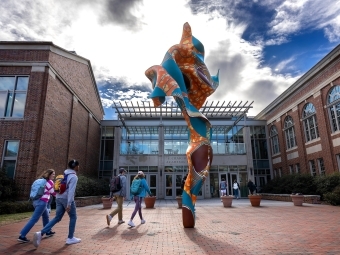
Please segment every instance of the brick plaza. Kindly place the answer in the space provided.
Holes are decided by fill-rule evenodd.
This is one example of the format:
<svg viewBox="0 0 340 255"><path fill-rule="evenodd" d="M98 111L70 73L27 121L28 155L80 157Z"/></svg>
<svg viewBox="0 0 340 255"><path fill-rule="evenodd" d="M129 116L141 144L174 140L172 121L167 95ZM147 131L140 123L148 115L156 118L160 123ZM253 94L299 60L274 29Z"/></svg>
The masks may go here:
<svg viewBox="0 0 340 255"><path fill-rule="evenodd" d="M9 254L13 255L24 254L92 254L96 255L113 254L219 254L281 254L340 254L340 207L318 204L305 204L301 207L293 206L293 202L285 202L262 200L260 207L252 207L247 199L234 200L231 208L224 208L219 199L198 200L196 207L196 226L192 229L184 229L182 225L181 210L177 208L177 200L156 200L155 209L143 209L143 214L147 224L141 225L137 214L134 220L136 228L130 228L127 223L134 207L134 202L125 201L123 208L123 218L126 223L121 225L117 224L117 218L112 219L111 226L107 226L105 216L110 210L102 209L102 204L77 208L78 218L75 235L83 240L80 244L70 245L65 244L68 231L68 215L64 216L63 220L52 229L57 232L55 236L43 239L37 250L32 243L19 244L16 240L27 219L0 227L0 254ZM33 232L41 230L42 224L40 220L27 236L29 240L33 240ZM52 211L52 218L56 212Z"/></svg>

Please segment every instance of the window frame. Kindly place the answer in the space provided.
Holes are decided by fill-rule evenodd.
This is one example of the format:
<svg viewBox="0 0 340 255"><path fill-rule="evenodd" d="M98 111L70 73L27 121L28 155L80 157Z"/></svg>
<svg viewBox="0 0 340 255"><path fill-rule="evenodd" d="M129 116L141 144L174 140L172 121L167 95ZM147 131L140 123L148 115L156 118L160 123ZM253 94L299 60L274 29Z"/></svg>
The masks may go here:
<svg viewBox="0 0 340 255"><path fill-rule="evenodd" d="M285 118L284 123L284 130L286 142L286 146L287 150L293 148L297 146L296 141L296 139L294 127L294 123L293 118L289 115Z"/></svg>
<svg viewBox="0 0 340 255"><path fill-rule="evenodd" d="M5 140L4 143L3 152L2 154L1 167L4 167L6 161L15 161L14 166L13 174L10 177L9 172L8 174L6 170L6 172L8 177L14 179L14 178L16 172L16 168L18 157L20 145L20 140ZM17 147L16 155L14 156L6 156L6 152L8 151L8 144L11 142L17 142L16 148Z"/></svg>
<svg viewBox="0 0 340 255"><path fill-rule="evenodd" d="M329 91L329 92L327 96L327 103L328 113L330 124L332 134L333 133L340 130L340 85L334 85Z"/></svg>
<svg viewBox="0 0 340 255"><path fill-rule="evenodd" d="M2 95L5 100L2 106L0 105L0 118L9 119L9 118L22 119L24 118L25 111L26 105L28 88L29 84L29 78L31 78L27 75L0 75L0 78L4 77L5 78L14 78L14 85L12 89L7 89L1 90L0 88L0 95ZM21 78L27 78L26 90L22 89L18 89L19 79ZM24 99L22 100L17 100L18 95L24 95ZM23 107L21 111L20 109L20 103L22 103ZM14 116L12 115L16 113L20 114L18 115L20 116ZM2 109L3 111L2 113L1 111ZM9 98L12 97L12 99Z"/></svg>
<svg viewBox="0 0 340 255"><path fill-rule="evenodd" d="M308 162L310 170L311 176L315 177L316 175L317 177L317 171L316 167L315 162L314 160L309 160Z"/></svg>
<svg viewBox="0 0 340 255"><path fill-rule="evenodd" d="M319 138L319 134L316 116L316 112L315 108L313 104L309 102L310 103L305 104L302 114L302 122L303 122L305 138L306 142L312 141L313 140ZM311 127L311 122L313 125L313 127ZM315 137L312 135L313 133L315 136Z"/></svg>
<svg viewBox="0 0 340 255"><path fill-rule="evenodd" d="M273 125L270 129L270 138L272 150L272 154L274 155L280 153L280 149L279 142L278 132L276 126Z"/></svg>

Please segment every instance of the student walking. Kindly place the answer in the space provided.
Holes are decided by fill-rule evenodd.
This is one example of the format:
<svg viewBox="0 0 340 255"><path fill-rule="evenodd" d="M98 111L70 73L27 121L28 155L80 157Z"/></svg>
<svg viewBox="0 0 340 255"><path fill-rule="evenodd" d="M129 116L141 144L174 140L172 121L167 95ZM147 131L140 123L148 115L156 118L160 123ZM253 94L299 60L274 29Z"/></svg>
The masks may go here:
<svg viewBox="0 0 340 255"><path fill-rule="evenodd" d="M51 195L55 196L54 188L54 183L53 181L55 177L55 171L52 169L48 169L41 174L40 178L42 178L46 179L46 182L43 195L38 199L34 200L33 199L33 203L34 211L32 216L21 231L20 230L20 235L17 240L20 242L25 243L29 242L31 240L28 240L26 236L27 234L31 229L38 221L41 216L42 218L43 226L46 226L49 222L49 211L47 207L48 205L49 200L52 199ZM45 234L48 238L52 236L56 233L51 230Z"/></svg>
<svg viewBox="0 0 340 255"><path fill-rule="evenodd" d="M76 206L74 200L75 192L78 179L77 174L79 170L79 162L76 160L71 160L68 164L68 168L64 172L64 176L67 175L67 179L66 188L65 192L61 194L57 193L56 196L56 216L40 231L35 233L33 239L33 244L36 248L39 246L43 235L49 232L54 225L60 222L66 211L68 214L70 219L69 224L69 230L68 237L66 240L66 244L72 244L79 243L82 239L74 237L75 228L77 219Z"/></svg>
<svg viewBox="0 0 340 255"><path fill-rule="evenodd" d="M222 178L219 187L220 185L220 193L221 197L224 196L228 195L227 194L227 184L224 178Z"/></svg>
<svg viewBox="0 0 340 255"><path fill-rule="evenodd" d="M233 183L233 193L236 198L239 199L239 187L240 189L239 184L236 179L235 179Z"/></svg>
<svg viewBox="0 0 340 255"><path fill-rule="evenodd" d="M252 196L254 192L256 190L256 186L251 180L250 178L247 185L247 186Z"/></svg>
<svg viewBox="0 0 340 255"><path fill-rule="evenodd" d="M126 223L125 222L123 219L123 202L126 196L126 178L125 173L126 175L126 171L124 168L120 168L122 169L119 169L119 173L121 189L118 191L110 194L110 200L111 202L113 197L114 197L117 203L117 208L110 213L111 214L106 215L107 225L110 225L110 223L113 217L118 213L118 224Z"/></svg>
<svg viewBox="0 0 340 255"><path fill-rule="evenodd" d="M129 226L131 227L135 227L135 225L133 222L133 220L137 212L138 212L141 222L141 224L144 224L146 222L142 215L142 209L141 204L143 199L146 195L146 191L150 196L152 195L148 185L145 179L145 176L143 172L141 171L139 171L137 175L134 178L134 180L138 179L142 180L140 182L140 190L139 194L133 196L133 198L135 202L135 208L128 223Z"/></svg>

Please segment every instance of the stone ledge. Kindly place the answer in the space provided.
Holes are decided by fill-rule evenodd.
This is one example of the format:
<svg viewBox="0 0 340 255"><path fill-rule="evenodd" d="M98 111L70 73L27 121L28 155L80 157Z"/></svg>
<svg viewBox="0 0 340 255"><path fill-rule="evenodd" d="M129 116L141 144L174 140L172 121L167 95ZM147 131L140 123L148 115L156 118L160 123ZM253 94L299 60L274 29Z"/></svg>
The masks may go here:
<svg viewBox="0 0 340 255"><path fill-rule="evenodd" d="M292 194L279 194L263 193L259 193L262 195L262 199L269 200L284 201L288 202L292 202L292 200L290 196ZM304 203L315 204L320 204L320 196L318 195L303 195L304 197Z"/></svg>
<svg viewBox="0 0 340 255"><path fill-rule="evenodd" d="M102 203L102 199L101 201L102 196L89 196L87 197L75 197L75 202L77 207L82 207L92 205L98 204Z"/></svg>

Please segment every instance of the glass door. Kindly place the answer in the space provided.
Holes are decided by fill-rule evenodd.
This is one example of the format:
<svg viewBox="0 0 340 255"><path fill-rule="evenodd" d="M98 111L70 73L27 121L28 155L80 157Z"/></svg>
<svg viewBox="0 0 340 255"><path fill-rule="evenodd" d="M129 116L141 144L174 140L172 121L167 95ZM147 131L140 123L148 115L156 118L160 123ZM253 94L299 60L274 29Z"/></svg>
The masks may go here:
<svg viewBox="0 0 340 255"><path fill-rule="evenodd" d="M184 176L184 174L182 173L166 173L165 176L165 199L175 199L177 195L178 196L182 195L181 183Z"/></svg>
<svg viewBox="0 0 340 255"><path fill-rule="evenodd" d="M266 183L266 176L255 176L255 183L257 187L256 190L256 192L260 192L262 185L263 187Z"/></svg>
<svg viewBox="0 0 340 255"><path fill-rule="evenodd" d="M149 186L150 190L152 194L152 195L157 197L157 174L146 174L146 180Z"/></svg>

